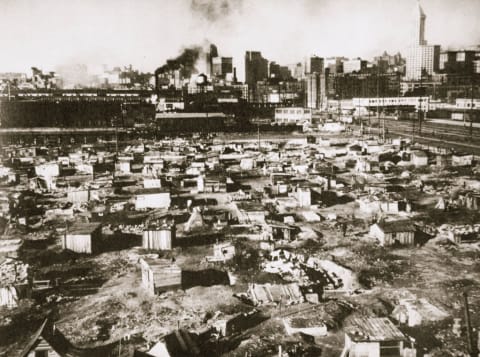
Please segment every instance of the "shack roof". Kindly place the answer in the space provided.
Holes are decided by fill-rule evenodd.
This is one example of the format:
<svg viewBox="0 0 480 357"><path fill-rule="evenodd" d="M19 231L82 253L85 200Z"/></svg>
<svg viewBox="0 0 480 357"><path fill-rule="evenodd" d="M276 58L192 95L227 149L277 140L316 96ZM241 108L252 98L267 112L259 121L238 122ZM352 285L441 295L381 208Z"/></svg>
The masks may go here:
<svg viewBox="0 0 480 357"><path fill-rule="evenodd" d="M238 209L244 211L250 212L255 211L264 211L266 210L261 203L255 202L247 202L243 201L241 202L237 202L235 203Z"/></svg>
<svg viewBox="0 0 480 357"><path fill-rule="evenodd" d="M226 118L226 114L219 112L204 113L200 112L184 113L180 113L176 112L174 113L157 113L155 116L156 119L188 119L213 118L217 118L215 119L222 118Z"/></svg>
<svg viewBox="0 0 480 357"><path fill-rule="evenodd" d="M72 226L67 228L67 234L70 235L82 235L91 234L101 227L101 224L97 222L82 223L78 222L79 223L76 223Z"/></svg>
<svg viewBox="0 0 480 357"><path fill-rule="evenodd" d="M385 233L411 232L415 232L417 230L416 229L414 225L411 220L405 219L401 219L403 220L387 221L382 221L378 223L379 228Z"/></svg>
<svg viewBox="0 0 480 357"><path fill-rule="evenodd" d="M24 345L25 346L18 356L23 357L27 357L35 347L38 340L42 338L47 342L58 355L63 356L90 357L110 356L117 344L109 344L91 348L82 348L74 345L57 329L53 329L52 322L49 318L46 318L41 325Z"/></svg>
<svg viewBox="0 0 480 357"><path fill-rule="evenodd" d="M185 330L181 329L182 330L177 330L168 335L164 339L169 353L171 357L181 356L196 356L200 355L200 350L198 346L198 336Z"/></svg>
<svg viewBox="0 0 480 357"><path fill-rule="evenodd" d="M424 152L419 150L414 150L416 151L412 151L411 154L417 157L421 157L426 158L429 156Z"/></svg>
<svg viewBox="0 0 480 357"><path fill-rule="evenodd" d="M169 190L163 187L161 188L139 188L134 191L135 194L138 195L146 195L163 194L161 193L169 194L170 192Z"/></svg>
<svg viewBox="0 0 480 357"><path fill-rule="evenodd" d="M373 318L359 317L352 320L350 325L345 330L347 335L355 342L369 342L392 341L398 341L405 340L406 336L387 318Z"/></svg>

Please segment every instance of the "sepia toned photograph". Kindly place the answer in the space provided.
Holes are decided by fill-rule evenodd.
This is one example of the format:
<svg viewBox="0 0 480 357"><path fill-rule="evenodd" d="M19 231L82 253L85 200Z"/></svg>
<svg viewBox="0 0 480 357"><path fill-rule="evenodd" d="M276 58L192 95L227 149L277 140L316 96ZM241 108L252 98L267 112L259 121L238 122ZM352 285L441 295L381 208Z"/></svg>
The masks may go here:
<svg viewBox="0 0 480 357"><path fill-rule="evenodd" d="M480 0L0 0L0 357L480 357Z"/></svg>

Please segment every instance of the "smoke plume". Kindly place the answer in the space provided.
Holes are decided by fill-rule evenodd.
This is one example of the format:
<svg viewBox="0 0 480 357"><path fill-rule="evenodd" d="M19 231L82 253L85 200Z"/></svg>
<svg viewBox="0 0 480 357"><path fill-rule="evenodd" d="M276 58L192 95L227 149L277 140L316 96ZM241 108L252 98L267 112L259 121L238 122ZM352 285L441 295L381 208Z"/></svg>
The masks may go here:
<svg viewBox="0 0 480 357"><path fill-rule="evenodd" d="M180 55L175 58L167 60L166 64L160 67L155 71L155 75L161 74L176 70L180 70L182 77L187 78L191 76L192 74L197 72L195 65L201 54L204 50L199 46L195 46L190 48L185 48Z"/></svg>
<svg viewBox="0 0 480 357"><path fill-rule="evenodd" d="M216 21L223 18L227 17L241 2L240 0L236 0L232 1L228 0L191 0L191 8L193 12L198 13L202 16L208 21Z"/></svg>

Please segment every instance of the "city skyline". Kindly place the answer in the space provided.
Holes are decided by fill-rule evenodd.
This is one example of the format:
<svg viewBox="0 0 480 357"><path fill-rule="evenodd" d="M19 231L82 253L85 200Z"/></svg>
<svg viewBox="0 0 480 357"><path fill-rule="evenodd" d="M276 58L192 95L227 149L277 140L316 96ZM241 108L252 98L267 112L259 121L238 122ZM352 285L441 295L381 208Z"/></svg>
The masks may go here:
<svg viewBox="0 0 480 357"><path fill-rule="evenodd" d="M119 65L131 64L140 70L152 72L168 58L175 57L184 47L211 42L217 45L221 56L233 56L233 65L237 67L239 79L244 80L243 62L245 51L258 49L267 60L283 64L295 63L312 54L324 57L339 56L370 58L385 51L404 53L411 41L411 35L415 25L414 11L417 5L417 0L410 0L401 2L373 0L358 2L345 0L337 1L267 1L257 2L252 0L230 1L196 0L186 1L104 1L100 3L91 1L74 1L66 3L58 0L48 0L41 3L28 0L13 1L3 0L0 4L0 40L6 48L0 61L0 71L26 71L33 65L50 71L61 65L77 63ZM423 0L420 4L427 15L426 39L443 47L463 47L480 44L480 26L474 17L480 10L480 2L472 0L453 2L445 0Z"/></svg>

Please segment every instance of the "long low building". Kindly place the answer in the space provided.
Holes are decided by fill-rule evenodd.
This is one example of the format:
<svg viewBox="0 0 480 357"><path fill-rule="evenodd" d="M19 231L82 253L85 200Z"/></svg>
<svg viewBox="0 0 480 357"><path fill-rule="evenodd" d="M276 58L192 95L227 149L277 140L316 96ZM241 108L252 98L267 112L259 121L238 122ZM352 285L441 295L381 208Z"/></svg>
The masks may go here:
<svg viewBox="0 0 480 357"><path fill-rule="evenodd" d="M210 113L206 112L168 112L166 113L157 113L155 117L158 128L161 132L174 132L178 131L187 132L207 132L219 130L223 130L224 129L227 117L224 113L214 112Z"/></svg>
<svg viewBox="0 0 480 357"><path fill-rule="evenodd" d="M389 107L393 108L402 107L407 107L414 108L418 110L427 111L429 110L429 97L374 97L372 98L352 98L352 104L353 108L351 109L362 107Z"/></svg>
<svg viewBox="0 0 480 357"><path fill-rule="evenodd" d="M281 125L291 125L296 124L294 125L312 124L312 110L308 108L296 107L285 107L283 108L275 108L275 123Z"/></svg>

